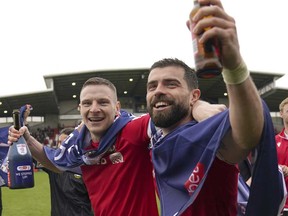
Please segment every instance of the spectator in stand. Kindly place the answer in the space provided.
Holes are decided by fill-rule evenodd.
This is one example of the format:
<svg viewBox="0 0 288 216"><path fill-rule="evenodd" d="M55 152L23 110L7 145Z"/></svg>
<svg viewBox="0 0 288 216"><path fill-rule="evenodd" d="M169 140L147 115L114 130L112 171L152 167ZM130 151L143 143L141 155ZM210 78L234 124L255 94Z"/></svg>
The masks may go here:
<svg viewBox="0 0 288 216"><path fill-rule="evenodd" d="M85 184L83 183L82 176L80 175L69 172L57 173L53 172L43 167L42 168L49 176L50 187L51 205L51 216L92 216L94 215L92 210L90 201ZM60 131L59 136L58 145L56 148L60 146L63 141L68 137L68 135L74 131L74 128L65 128Z"/></svg>
<svg viewBox="0 0 288 216"><path fill-rule="evenodd" d="M288 97L281 102L279 106L280 116L282 119L284 127L280 133L279 133L275 136L276 142L276 146L278 157L278 163L279 165L282 169L285 179L286 187L288 190ZM283 212L283 216L288 216L288 200L287 198Z"/></svg>

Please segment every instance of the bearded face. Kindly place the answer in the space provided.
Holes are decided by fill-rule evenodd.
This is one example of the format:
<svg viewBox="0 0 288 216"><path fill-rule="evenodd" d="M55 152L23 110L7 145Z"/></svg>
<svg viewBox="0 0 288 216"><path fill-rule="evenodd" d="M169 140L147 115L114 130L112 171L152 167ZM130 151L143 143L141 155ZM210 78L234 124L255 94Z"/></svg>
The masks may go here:
<svg viewBox="0 0 288 216"><path fill-rule="evenodd" d="M176 124L188 115L189 115L189 103L187 103L187 98L184 98L183 101L177 103L177 101L170 99L163 95L159 95L161 96L156 96L152 102L147 106L148 113L150 114L152 120L157 127L166 128L168 128Z"/></svg>

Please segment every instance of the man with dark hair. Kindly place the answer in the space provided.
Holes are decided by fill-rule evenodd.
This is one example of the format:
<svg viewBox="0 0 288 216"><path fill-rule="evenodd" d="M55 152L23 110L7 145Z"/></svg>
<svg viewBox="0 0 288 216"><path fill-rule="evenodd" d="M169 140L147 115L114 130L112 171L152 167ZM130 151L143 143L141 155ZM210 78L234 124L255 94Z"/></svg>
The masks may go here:
<svg viewBox="0 0 288 216"><path fill-rule="evenodd" d="M152 158L159 195L161 202L161 214L166 215L178 215L185 216L192 215L203 216L214 215L220 216L225 215L233 216L237 215L237 191L239 171L236 164L245 159L254 148L259 148L259 154L252 180L250 196L245 215L278 215L282 203L285 198L283 188L282 174L278 171L275 141L273 135L273 126L269 110L261 100L260 96L240 53L235 22L224 10L222 4L219 0L199 0L201 7L194 16L187 23L188 27L193 26L193 33L200 35L200 42L210 44L215 38L219 39L220 51L220 56L223 66L222 74L229 96L229 109L200 123L195 122L191 116L195 103L200 99L200 92L195 72L183 62L177 59L166 58L156 62L151 66L148 78L146 99L148 111L154 124L161 129L153 139Z"/></svg>

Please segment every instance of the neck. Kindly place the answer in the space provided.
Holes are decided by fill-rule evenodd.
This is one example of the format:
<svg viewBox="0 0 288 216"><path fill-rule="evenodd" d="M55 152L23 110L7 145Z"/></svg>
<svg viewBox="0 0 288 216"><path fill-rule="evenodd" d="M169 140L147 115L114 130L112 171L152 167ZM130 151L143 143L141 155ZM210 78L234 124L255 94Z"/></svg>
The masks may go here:
<svg viewBox="0 0 288 216"><path fill-rule="evenodd" d="M97 136L91 133L91 138L92 142L96 143L99 142L101 137L99 136Z"/></svg>
<svg viewBox="0 0 288 216"><path fill-rule="evenodd" d="M286 129L285 127L284 133L287 138L288 136L288 128Z"/></svg>
<svg viewBox="0 0 288 216"><path fill-rule="evenodd" d="M182 119L173 125L169 126L171 127L161 128L164 136L170 133L180 126L185 124L193 120L191 116L189 116L187 117Z"/></svg>
<svg viewBox="0 0 288 216"><path fill-rule="evenodd" d="M284 124L284 131L288 136L288 125Z"/></svg>

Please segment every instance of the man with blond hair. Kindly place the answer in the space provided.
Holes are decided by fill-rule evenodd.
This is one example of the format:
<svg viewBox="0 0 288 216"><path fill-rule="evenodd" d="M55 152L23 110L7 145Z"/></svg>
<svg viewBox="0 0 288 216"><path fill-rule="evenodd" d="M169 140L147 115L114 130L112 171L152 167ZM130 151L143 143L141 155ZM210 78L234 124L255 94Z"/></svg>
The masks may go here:
<svg viewBox="0 0 288 216"><path fill-rule="evenodd" d="M288 97L281 102L279 106L280 116L282 118L284 127L280 133L279 133L275 136L276 142L276 146L278 158L278 163L280 167L281 167L284 175L286 185L286 189L288 185ZM288 199L287 199L284 207L283 216L288 216Z"/></svg>

